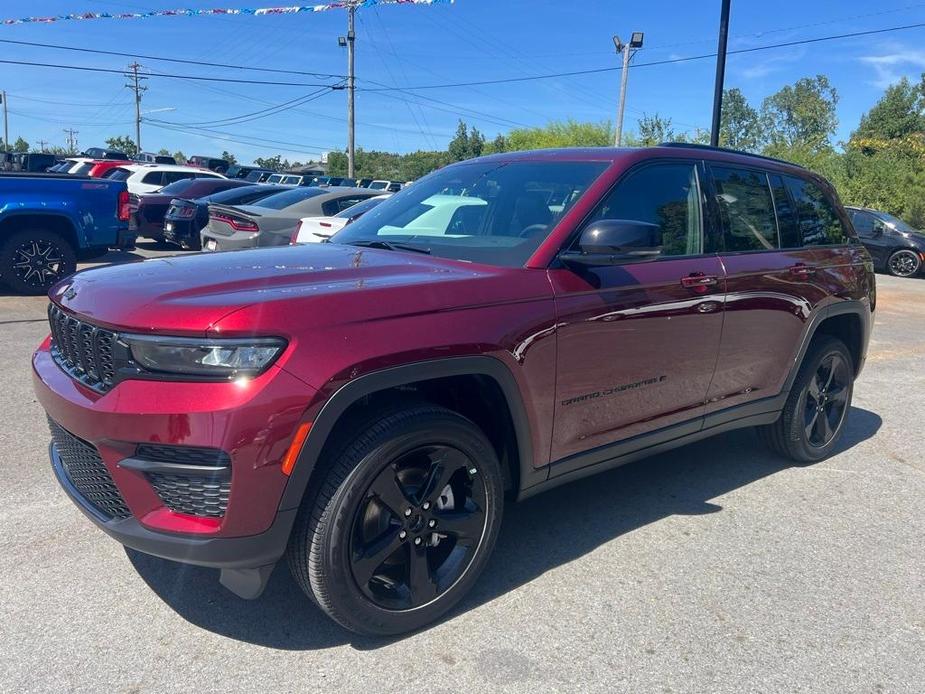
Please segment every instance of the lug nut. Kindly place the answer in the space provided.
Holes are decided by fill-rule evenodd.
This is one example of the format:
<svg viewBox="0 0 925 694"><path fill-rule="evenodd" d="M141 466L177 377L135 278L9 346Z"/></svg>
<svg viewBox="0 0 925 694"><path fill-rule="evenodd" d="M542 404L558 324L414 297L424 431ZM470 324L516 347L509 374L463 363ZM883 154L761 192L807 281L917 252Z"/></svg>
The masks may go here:
<svg viewBox="0 0 925 694"><path fill-rule="evenodd" d="M422 508L425 510L427 510L429 509L431 505L429 501L425 501L423 504Z"/></svg>
<svg viewBox="0 0 925 694"><path fill-rule="evenodd" d="M436 520L432 519L428 522L428 526L431 528L432 528L436 527L437 523Z"/></svg>
<svg viewBox="0 0 925 694"><path fill-rule="evenodd" d="M403 540L407 537L407 533L405 530L401 530L399 534L399 538Z"/></svg>
<svg viewBox="0 0 925 694"><path fill-rule="evenodd" d="M404 514L406 517L410 517L412 514L412 509L410 508L406 508L404 512Z"/></svg>
<svg viewBox="0 0 925 694"><path fill-rule="evenodd" d="M414 540L414 544L416 545L420 545L422 541L420 537L416 537Z"/></svg>

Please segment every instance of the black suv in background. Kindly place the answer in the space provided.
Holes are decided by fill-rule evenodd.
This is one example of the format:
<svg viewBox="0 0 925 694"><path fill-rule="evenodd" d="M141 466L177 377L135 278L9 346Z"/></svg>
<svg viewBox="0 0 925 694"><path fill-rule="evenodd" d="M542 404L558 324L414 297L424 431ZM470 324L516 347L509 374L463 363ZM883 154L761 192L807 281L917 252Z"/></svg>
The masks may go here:
<svg viewBox="0 0 925 694"><path fill-rule="evenodd" d="M885 212L865 208L845 207L848 213L861 242L871 254L876 270L885 271L897 277L912 277L920 272L925 262L925 233L912 227L904 221Z"/></svg>

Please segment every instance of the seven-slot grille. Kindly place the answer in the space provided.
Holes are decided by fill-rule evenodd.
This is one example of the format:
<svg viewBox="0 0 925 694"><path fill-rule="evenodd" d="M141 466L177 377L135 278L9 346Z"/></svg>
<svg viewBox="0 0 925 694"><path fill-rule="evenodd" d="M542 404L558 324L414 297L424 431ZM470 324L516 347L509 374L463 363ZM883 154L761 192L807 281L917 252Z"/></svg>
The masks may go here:
<svg viewBox="0 0 925 694"><path fill-rule="evenodd" d="M102 329L67 314L52 303L48 308L49 321L52 335L51 354L56 363L71 376L88 386L102 392L109 390L114 385L115 371L113 356L113 347L117 339L116 333Z"/></svg>
<svg viewBox="0 0 925 694"><path fill-rule="evenodd" d="M95 447L73 435L49 418L49 424L55 449L60 459L62 470L83 500L104 516L111 519L127 519L131 514L105 465Z"/></svg>

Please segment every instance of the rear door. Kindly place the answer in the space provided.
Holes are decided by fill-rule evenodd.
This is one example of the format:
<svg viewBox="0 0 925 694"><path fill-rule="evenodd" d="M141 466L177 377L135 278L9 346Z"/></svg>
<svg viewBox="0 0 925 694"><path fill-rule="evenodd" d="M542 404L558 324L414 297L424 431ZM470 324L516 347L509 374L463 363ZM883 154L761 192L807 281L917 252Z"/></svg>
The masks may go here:
<svg viewBox="0 0 925 694"><path fill-rule="evenodd" d="M724 284L720 258L704 251L704 231L711 227L703 211L702 163L692 160L652 162L636 167L623 176L581 228L601 219L627 219L658 225L661 235L660 259L594 267L550 269L549 274L556 298L558 318L557 390L552 457L553 461L675 424L683 424L681 434L699 430L720 341Z"/></svg>
<svg viewBox="0 0 925 694"><path fill-rule="evenodd" d="M778 395L788 377L811 317L830 295L850 283L847 278L857 250L848 245L847 233L828 192L813 180L769 171L717 163L710 166L713 198L719 210L722 227L718 251L726 272L727 290L722 344L707 404L707 415Z"/></svg>

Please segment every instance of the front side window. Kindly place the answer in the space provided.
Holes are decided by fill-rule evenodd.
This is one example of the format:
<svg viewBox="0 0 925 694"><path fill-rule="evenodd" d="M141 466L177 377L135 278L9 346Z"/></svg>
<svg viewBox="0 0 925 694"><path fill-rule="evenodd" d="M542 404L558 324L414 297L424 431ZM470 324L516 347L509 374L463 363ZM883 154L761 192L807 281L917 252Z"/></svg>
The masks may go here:
<svg viewBox="0 0 925 694"><path fill-rule="evenodd" d="M854 227L860 237L869 238L876 236L876 231L883 228L882 222L869 212L858 210L853 213L852 220Z"/></svg>
<svg viewBox="0 0 925 694"><path fill-rule="evenodd" d="M664 163L646 166L631 173L620 181L604 200L592 216L591 222L607 219L638 221L656 225L661 237L660 256L696 255L703 252L702 215L701 196L696 163ZM568 197L557 196L557 206L569 204Z"/></svg>
<svg viewBox="0 0 925 694"><path fill-rule="evenodd" d="M332 237L334 243L415 248L442 257L509 267L521 267L545 239L558 221L607 167L605 162L524 161L502 162L483 161L457 165L437 171L387 200Z"/></svg>
<svg viewBox="0 0 925 694"><path fill-rule="evenodd" d="M785 181L796 208L802 246L834 245L846 243L847 239L845 230L832 204L827 198L822 189L813 183L802 179L786 176Z"/></svg>
<svg viewBox="0 0 925 694"><path fill-rule="evenodd" d="M711 167L723 224L724 248L728 252L772 250L779 248L777 222L768 178L765 173L744 169L720 167Z"/></svg>

